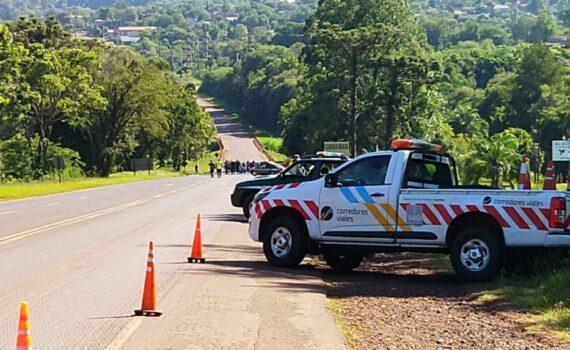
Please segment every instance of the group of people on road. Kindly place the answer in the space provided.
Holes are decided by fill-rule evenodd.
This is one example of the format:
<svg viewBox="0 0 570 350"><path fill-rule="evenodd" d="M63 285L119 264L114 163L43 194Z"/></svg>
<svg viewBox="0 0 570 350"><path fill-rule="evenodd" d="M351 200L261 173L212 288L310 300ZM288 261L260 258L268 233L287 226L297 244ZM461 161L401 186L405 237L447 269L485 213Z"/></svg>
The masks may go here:
<svg viewBox="0 0 570 350"><path fill-rule="evenodd" d="M243 162L238 160L227 160L223 162L219 159L215 161L210 159L209 166L210 174L213 179L215 172L218 178L222 176L222 171L225 171L225 175L234 174L242 174L249 173L255 167L256 163L255 161L247 161Z"/></svg>
<svg viewBox="0 0 570 350"><path fill-rule="evenodd" d="M241 174L248 173L255 167L256 163L255 161L251 161L241 162L238 160L226 160L224 164L225 174Z"/></svg>

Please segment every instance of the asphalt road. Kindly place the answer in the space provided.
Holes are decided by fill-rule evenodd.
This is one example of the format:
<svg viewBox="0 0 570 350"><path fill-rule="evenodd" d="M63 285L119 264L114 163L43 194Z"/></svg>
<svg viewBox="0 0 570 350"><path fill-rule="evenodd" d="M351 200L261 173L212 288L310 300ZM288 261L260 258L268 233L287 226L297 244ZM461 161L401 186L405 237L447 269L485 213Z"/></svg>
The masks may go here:
<svg viewBox="0 0 570 350"><path fill-rule="evenodd" d="M216 106L202 98L197 98L198 104L211 114L216 124L218 130L218 134L222 139L225 149L224 157L228 160L253 161L263 161L268 158L260 151L256 147L253 142L254 138L251 134L243 130L235 119L228 117L226 112L221 108Z"/></svg>
<svg viewBox="0 0 570 350"><path fill-rule="evenodd" d="M324 284L316 272L306 264L295 271L271 268L264 260L260 246L247 237L247 223L242 220L241 209L230 207L229 196L234 184L247 176L225 176L220 179L202 175L118 185L51 196L0 203L0 349L14 349L16 340L19 302L26 299L30 306L33 342L35 349L343 349L345 345L339 328L325 308ZM154 240L158 291L158 307L164 314L157 318L133 317L133 311L140 307L149 240ZM206 264L186 263L198 211L201 215Z"/></svg>

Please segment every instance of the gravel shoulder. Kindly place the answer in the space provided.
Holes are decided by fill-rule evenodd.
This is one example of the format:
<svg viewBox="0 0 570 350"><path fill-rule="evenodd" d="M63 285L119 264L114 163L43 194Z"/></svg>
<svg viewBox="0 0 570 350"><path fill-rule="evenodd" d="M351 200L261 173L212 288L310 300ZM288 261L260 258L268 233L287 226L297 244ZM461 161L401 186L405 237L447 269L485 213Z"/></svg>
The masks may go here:
<svg viewBox="0 0 570 350"><path fill-rule="evenodd" d="M570 349L570 343L555 337L548 331L534 329L525 312L514 304L504 301L482 302L478 295L492 286L488 283L460 283L453 273L430 266L430 260L426 255L409 253L378 254L374 259L365 261L354 273L342 274L335 273L324 265L317 266L326 282L330 308L341 325L351 349L454 349L458 348L479 349Z"/></svg>

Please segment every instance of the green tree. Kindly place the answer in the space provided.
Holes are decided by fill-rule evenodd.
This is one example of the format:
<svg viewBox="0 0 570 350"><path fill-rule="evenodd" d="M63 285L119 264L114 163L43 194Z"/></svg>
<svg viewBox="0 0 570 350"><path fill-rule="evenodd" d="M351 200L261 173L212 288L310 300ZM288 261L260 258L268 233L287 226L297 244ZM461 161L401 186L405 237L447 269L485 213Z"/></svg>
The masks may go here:
<svg viewBox="0 0 570 350"><path fill-rule="evenodd" d="M90 166L95 167L96 172L102 176L108 176L111 172L115 157L122 151L134 149L135 145L134 141L138 133L143 133L149 137L158 137L166 135L168 128L168 114L167 110L172 97L172 85L166 74L158 63L144 60L141 56L127 49L109 49L102 54L102 69L95 72L95 83L102 87L102 94L108 103L104 110L91 109L89 123L82 128L84 135L91 146L91 152L84 157Z"/></svg>
<svg viewBox="0 0 570 350"><path fill-rule="evenodd" d="M41 44L31 44L29 57L22 64L20 79L19 83L15 86L16 96L10 112L19 119L25 136L30 139L38 134L37 148L34 153L33 166L36 172L36 177L41 177L48 171L50 166L47 162L47 156L51 134L56 123L64 121L71 125L80 125L86 123L86 116L84 112L89 109L94 110L102 109L105 102L101 96L99 87L95 85L89 69L97 65L97 56L92 52L87 52L80 49L61 48L56 50L44 48Z"/></svg>

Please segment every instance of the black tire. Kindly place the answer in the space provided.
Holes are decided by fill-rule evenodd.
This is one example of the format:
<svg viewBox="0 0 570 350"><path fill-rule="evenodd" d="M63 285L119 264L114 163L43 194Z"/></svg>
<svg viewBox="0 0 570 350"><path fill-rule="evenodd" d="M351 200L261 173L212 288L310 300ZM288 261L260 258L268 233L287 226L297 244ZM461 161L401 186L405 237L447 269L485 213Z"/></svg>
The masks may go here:
<svg viewBox="0 0 570 350"><path fill-rule="evenodd" d="M247 195L246 195L245 199L242 203L242 207L243 213L246 219L249 219L250 215L250 206L252 202L255 195L256 194L249 194Z"/></svg>
<svg viewBox="0 0 570 350"><path fill-rule="evenodd" d="M267 226L263 233L263 250L268 262L275 266L289 268L298 266L307 253L307 238L306 231L299 222L284 216L273 219ZM290 238L287 243L287 248L283 248L279 247L279 241L278 237L281 233L282 238L288 234Z"/></svg>
<svg viewBox="0 0 570 350"><path fill-rule="evenodd" d="M328 253L323 253L323 257L326 263L332 268L337 271L342 272L347 272L351 271L359 266L364 258L364 254L354 253L346 253L330 252L326 252Z"/></svg>
<svg viewBox="0 0 570 350"><path fill-rule="evenodd" d="M503 245L497 233L492 232L484 228L472 227L461 231L453 241L451 245L450 254L451 263L456 273L462 280L473 281L484 281L494 279L501 269L502 263ZM462 253L466 257L462 259ZM487 257L486 263L483 257Z"/></svg>

